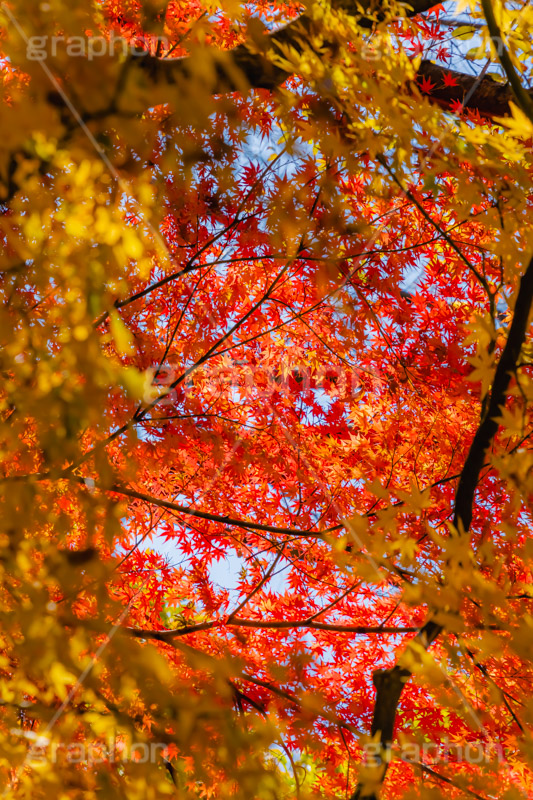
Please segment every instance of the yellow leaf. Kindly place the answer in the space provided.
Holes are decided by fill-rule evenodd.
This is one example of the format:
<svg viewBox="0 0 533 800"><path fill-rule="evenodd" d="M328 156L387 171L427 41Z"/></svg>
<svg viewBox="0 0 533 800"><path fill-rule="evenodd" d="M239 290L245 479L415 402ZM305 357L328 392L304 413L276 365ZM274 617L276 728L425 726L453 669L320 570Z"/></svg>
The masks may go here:
<svg viewBox="0 0 533 800"><path fill-rule="evenodd" d="M495 121L507 128L513 136L523 139L530 139L533 135L533 123L525 113L516 105L511 100L510 105L512 116L512 118L506 117L505 118L495 117Z"/></svg>
<svg viewBox="0 0 533 800"><path fill-rule="evenodd" d="M125 325L119 315L117 311L110 311L110 327L117 349L121 355L133 355L136 350L133 337L131 333Z"/></svg>

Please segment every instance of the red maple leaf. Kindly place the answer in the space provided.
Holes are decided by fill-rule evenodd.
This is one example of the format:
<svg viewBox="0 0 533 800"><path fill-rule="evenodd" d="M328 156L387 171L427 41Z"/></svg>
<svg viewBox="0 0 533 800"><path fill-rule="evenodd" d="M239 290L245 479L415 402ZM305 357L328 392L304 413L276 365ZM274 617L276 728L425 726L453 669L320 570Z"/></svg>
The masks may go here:
<svg viewBox="0 0 533 800"><path fill-rule="evenodd" d="M444 85L448 87L458 86L458 82L457 79L453 77L454 76L450 73L444 73L443 76Z"/></svg>
<svg viewBox="0 0 533 800"><path fill-rule="evenodd" d="M425 93L429 94L435 88L436 84L432 83L428 77L423 77L419 83L421 90Z"/></svg>
<svg viewBox="0 0 533 800"><path fill-rule="evenodd" d="M450 108L453 113L457 114L461 114L463 111L463 104L462 102L458 100L454 100L451 104Z"/></svg>

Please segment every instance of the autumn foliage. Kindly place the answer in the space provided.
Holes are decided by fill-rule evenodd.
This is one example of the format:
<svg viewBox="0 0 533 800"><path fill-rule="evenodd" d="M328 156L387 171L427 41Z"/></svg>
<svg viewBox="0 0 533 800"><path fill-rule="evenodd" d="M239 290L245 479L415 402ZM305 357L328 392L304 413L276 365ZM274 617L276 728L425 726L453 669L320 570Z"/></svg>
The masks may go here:
<svg viewBox="0 0 533 800"><path fill-rule="evenodd" d="M445 4L339 0L209 3L204 0L98 0L79 2L6 0L1 6L0 201L0 455L0 796L14 800L209 798L253 800L533 797L533 545L533 345L529 316L533 299L533 120L531 7L505 0Z"/></svg>

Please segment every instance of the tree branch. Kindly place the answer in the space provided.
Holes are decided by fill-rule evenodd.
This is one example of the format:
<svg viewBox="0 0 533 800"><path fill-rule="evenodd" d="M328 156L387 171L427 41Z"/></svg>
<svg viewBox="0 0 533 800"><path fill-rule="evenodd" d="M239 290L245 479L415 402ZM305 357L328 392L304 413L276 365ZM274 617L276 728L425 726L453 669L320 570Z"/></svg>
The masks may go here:
<svg viewBox="0 0 533 800"><path fill-rule="evenodd" d="M469 530L472 518L474 496L486 453L499 427L498 418L505 403L508 388L512 375L516 369L522 346L525 339L533 298L533 257L521 279L508 338L496 369L486 415L476 432L463 468L456 492L453 524L458 530L462 526L464 532Z"/></svg>
<svg viewBox="0 0 533 800"><path fill-rule="evenodd" d="M485 455L497 432L499 425L498 418L505 403L511 376L516 368L525 339L533 300L533 256L520 281L512 320L507 341L497 366L486 414L475 434L461 473L454 501L454 524L461 534L469 530L472 518L474 498ZM401 661L389 670L379 670L374 673L374 684L377 690L371 731L373 736L379 735L380 752L371 764L378 772L377 784L382 785L388 766L387 757L392 743L395 718L400 698L405 684L411 675L411 671L401 666ZM427 650L445 628L441 625L429 619L415 637L412 644ZM350 800L378 800L374 784L367 787L360 782Z"/></svg>
<svg viewBox="0 0 533 800"><path fill-rule="evenodd" d="M224 621L210 621L168 630L149 630L133 628L128 628L127 631L136 638L152 639L165 642L181 636L219 627L240 627L264 629L291 629L300 628L366 635L379 634L393 634L415 633L420 629L416 627L394 627L339 625L332 623L322 623L305 620L257 620L234 617L230 620Z"/></svg>
<svg viewBox="0 0 533 800"><path fill-rule="evenodd" d="M489 74L481 78L443 67L426 60L422 62L417 74L417 80L428 79L434 86L430 94L425 95L429 101L438 105L445 110L453 110L459 102L464 109L476 112L482 117L489 119L497 117L506 117L510 115L510 102L514 100L514 95L509 84L498 82ZM454 80L455 85L449 85L451 81L444 82L445 76ZM533 99L533 89L529 93Z"/></svg>
<svg viewBox="0 0 533 800"><path fill-rule="evenodd" d="M279 86L289 77L290 73L274 65L268 56L268 52L277 51L290 45L298 54L303 51L304 44L313 30L316 23L308 14L304 13L276 31L252 31L251 40L227 51L209 50L216 64L216 74L210 89L215 94L236 91L241 91L245 88L261 88L272 90ZM190 79L196 73L195 63L197 55L172 59L164 59L148 54L141 57L136 56L134 62L155 82L162 81L171 84ZM380 10L381 3L372 1L360 4L352 0L332 0L332 8L341 9L352 16L358 16L358 23L361 28L370 29L380 20L384 19L384 14ZM405 4L407 17L412 17L429 10L437 4L434 0L410 0L409 4ZM361 6L365 6L366 13L376 15L366 17L361 12Z"/></svg>
<svg viewBox="0 0 533 800"><path fill-rule="evenodd" d="M267 525L248 520L238 519L223 515L202 511L134 490L119 484L114 484L106 490L119 494L144 501L148 503L186 515L230 526L235 526L252 530L296 536L314 537L319 538L327 531L304 530ZM84 479L80 478L78 482L85 483Z"/></svg>
<svg viewBox="0 0 533 800"><path fill-rule="evenodd" d="M209 90L215 94L261 88L273 91L290 76L289 72L273 64L270 55L288 47L301 54L317 23L306 13L276 31L254 31L249 41L227 51L210 50L209 54L215 63ZM447 110L457 110L459 105L486 118L503 117L510 115L510 102L515 97L509 84L501 84L488 75L481 78L442 67L426 60L422 62L416 76L416 88L419 92L421 79L429 79L435 88L425 96L432 102ZM140 69L146 78L154 84L182 85L194 78L199 55L195 54L188 57L163 59L147 54L134 59L134 68ZM407 10L407 17L413 17L430 9L436 4L431 0L415 0ZM351 0L333 0L332 6L353 15L359 13ZM371 28L376 20L362 15L357 22L363 28ZM533 100L533 91L522 90ZM372 4L368 4L366 9L370 15ZM384 15L377 13L377 20L382 19ZM406 89L411 92L413 88L407 84Z"/></svg>

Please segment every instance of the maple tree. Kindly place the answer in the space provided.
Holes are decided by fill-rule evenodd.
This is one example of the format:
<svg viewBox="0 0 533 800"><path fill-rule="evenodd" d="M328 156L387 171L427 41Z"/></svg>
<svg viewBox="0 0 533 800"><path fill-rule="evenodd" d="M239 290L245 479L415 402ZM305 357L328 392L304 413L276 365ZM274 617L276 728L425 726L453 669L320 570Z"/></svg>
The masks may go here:
<svg viewBox="0 0 533 800"><path fill-rule="evenodd" d="M2 4L0 185L2 392L0 726L0 783L3 798L262 798L531 797L532 753L532 428L533 174L532 7L499 0L463 3L462 10L429 2L228 2L219 7L200 0L106 0L74 4L9 0ZM222 585L223 569L235 572L234 585Z"/></svg>

